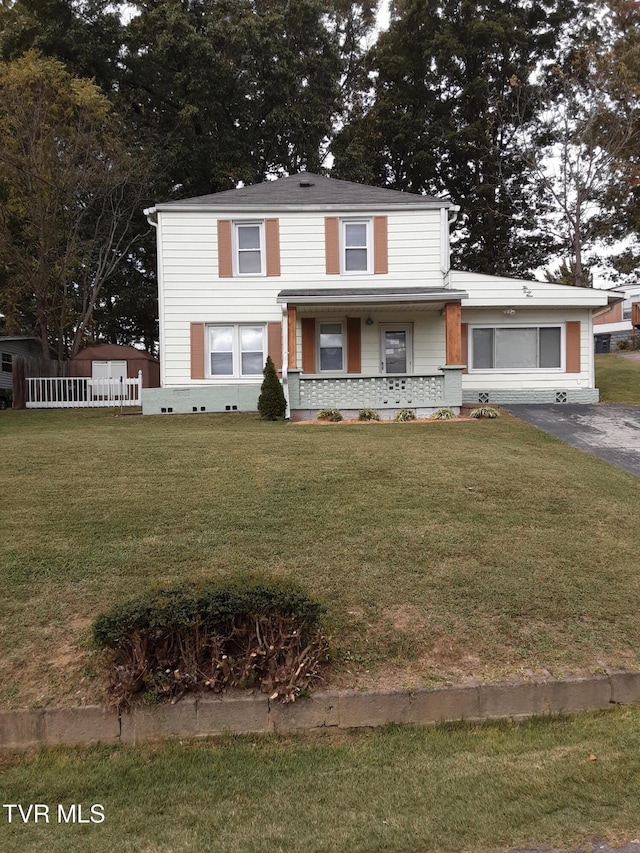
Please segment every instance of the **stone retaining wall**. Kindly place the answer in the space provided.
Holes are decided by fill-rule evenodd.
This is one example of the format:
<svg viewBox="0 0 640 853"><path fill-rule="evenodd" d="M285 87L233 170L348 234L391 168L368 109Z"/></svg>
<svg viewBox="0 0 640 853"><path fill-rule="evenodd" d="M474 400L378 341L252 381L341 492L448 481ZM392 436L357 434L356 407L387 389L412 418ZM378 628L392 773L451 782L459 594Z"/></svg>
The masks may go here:
<svg viewBox="0 0 640 853"><path fill-rule="evenodd" d="M640 672L613 672L606 675L561 680L464 686L430 690L370 692L320 692L291 704L271 703L265 696L215 697L187 697L172 705L136 705L130 712L122 714L96 706L5 711L0 712L0 750L17 750L40 746L141 743L175 737L199 738L229 733L243 734L365 728L397 723L428 726L447 721L480 721L506 718L518 720L533 716L565 714L640 702Z"/></svg>

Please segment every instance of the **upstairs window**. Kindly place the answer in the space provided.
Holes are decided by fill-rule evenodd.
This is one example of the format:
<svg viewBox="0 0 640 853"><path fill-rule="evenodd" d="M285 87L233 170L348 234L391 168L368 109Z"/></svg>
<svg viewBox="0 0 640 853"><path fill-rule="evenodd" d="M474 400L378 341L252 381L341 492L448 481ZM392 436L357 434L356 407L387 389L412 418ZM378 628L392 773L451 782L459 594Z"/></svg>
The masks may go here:
<svg viewBox="0 0 640 853"><path fill-rule="evenodd" d="M342 221L342 265L344 273L370 272L372 260L372 228L370 219L351 219Z"/></svg>
<svg viewBox="0 0 640 853"><path fill-rule="evenodd" d="M234 251L235 271L236 275L264 275L264 237L263 222L235 222L234 227Z"/></svg>

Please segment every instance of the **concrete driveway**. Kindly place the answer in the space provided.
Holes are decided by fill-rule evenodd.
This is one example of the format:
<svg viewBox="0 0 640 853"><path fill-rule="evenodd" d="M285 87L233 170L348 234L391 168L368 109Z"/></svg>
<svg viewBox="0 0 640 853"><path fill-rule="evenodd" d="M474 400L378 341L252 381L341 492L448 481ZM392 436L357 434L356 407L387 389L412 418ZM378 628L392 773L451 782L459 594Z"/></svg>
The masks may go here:
<svg viewBox="0 0 640 853"><path fill-rule="evenodd" d="M617 404L585 405L556 404L552 405L514 405L502 407L514 416L561 439L572 446L589 452L609 462L630 473L640 476L640 406L633 406Z"/></svg>

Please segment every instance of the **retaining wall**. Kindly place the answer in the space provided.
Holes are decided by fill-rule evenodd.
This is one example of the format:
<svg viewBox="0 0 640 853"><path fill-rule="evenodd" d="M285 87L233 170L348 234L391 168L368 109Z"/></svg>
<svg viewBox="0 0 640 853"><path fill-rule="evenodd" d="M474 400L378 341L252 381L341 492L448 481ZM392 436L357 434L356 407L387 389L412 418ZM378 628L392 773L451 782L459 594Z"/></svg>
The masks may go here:
<svg viewBox="0 0 640 853"><path fill-rule="evenodd" d="M288 705L270 702L266 696L214 697L210 696L186 697L173 705L137 705L123 714L97 706L0 711L0 750L17 750L40 746L142 743L175 737L199 738L229 733L247 734L375 727L394 722L428 726L447 721L480 721L506 718L520 720L533 716L567 714L640 702L640 672L614 672L592 677L517 683L502 683L415 691L319 692Z"/></svg>

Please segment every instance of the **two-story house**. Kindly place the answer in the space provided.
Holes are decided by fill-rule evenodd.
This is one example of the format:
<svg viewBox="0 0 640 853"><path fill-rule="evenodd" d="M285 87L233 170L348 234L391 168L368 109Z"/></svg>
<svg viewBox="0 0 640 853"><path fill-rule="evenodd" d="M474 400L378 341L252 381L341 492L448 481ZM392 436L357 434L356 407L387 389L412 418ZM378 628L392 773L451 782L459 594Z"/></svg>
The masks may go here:
<svg viewBox="0 0 640 853"><path fill-rule="evenodd" d="M157 205L144 212L157 230L161 372L161 388L143 390L144 413L256 411L265 360L269 353L280 373L292 418L311 417L324 407L337 407L347 416L365 407L377 409L384 418L408 406L424 417L443 405L458 411L462 403L593 402L599 398L594 381L592 311L607 304L606 292L457 271L450 268L450 227L458 210L449 200L387 190L305 173L211 195Z"/></svg>

